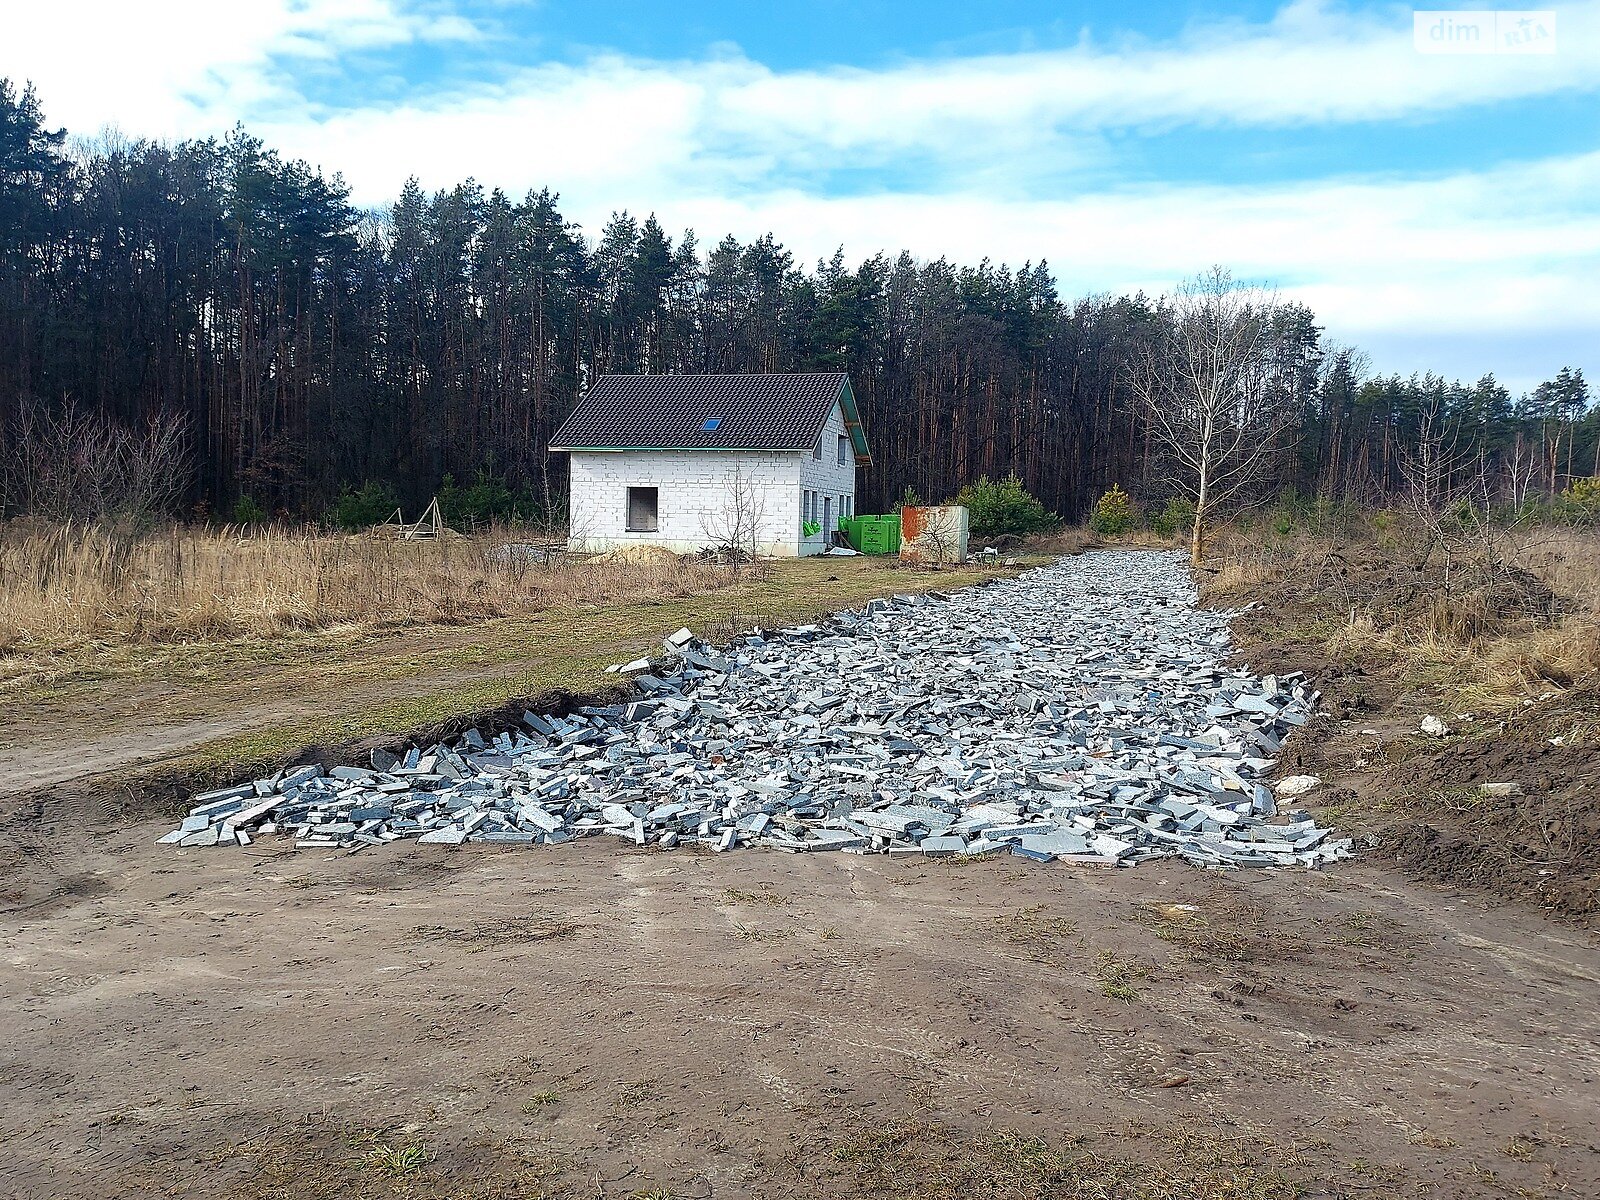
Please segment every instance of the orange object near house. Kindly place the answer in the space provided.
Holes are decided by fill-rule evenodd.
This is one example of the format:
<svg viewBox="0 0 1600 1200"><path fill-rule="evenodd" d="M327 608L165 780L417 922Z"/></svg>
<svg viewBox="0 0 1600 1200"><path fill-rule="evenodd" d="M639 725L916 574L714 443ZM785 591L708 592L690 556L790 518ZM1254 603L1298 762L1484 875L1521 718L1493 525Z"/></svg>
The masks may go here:
<svg viewBox="0 0 1600 1200"><path fill-rule="evenodd" d="M969 540L969 512L963 505L907 506L901 509L901 535L900 558L905 561L960 563L966 560Z"/></svg>

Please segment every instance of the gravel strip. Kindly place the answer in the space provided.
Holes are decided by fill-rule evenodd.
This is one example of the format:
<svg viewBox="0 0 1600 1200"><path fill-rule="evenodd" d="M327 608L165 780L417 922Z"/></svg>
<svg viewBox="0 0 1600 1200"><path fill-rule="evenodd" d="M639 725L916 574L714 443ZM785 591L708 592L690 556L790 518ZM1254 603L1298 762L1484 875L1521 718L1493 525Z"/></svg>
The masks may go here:
<svg viewBox="0 0 1600 1200"><path fill-rule="evenodd" d="M556 716L526 715L524 729L375 757L372 769L298 767L247 785L199 796L193 814L161 842L186 846L238 845L264 834L294 836L297 846L358 849L408 837L430 844L551 844L599 834L642 845L870 852L932 856L1008 853L1035 860L1120 865L1173 856L1204 866L1314 866L1350 856L1349 840L1332 838L1301 812L1281 818L1267 778L1284 737L1308 718L1317 698L1294 676L1255 678L1226 666L1229 613L1202 609L1181 554L1096 550L1017 577L958 592L878 600L817 625L749 635L717 649L679 630L655 659L625 665L642 693L637 702Z"/></svg>

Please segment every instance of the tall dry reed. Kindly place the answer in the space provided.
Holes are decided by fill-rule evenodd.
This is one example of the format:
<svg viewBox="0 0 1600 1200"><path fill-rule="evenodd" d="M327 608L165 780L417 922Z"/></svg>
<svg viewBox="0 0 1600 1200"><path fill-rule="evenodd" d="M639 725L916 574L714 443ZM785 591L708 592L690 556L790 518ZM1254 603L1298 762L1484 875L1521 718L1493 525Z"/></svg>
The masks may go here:
<svg viewBox="0 0 1600 1200"><path fill-rule="evenodd" d="M454 624L563 606L702 594L728 582L723 567L666 557L658 561L590 563L563 558L546 564L516 550L517 535L502 531L428 541L406 542L271 528L208 530L174 527L140 535L108 527L12 523L0 525L0 653L75 646L100 639L153 643L263 636L349 625L381 628L433 623Z"/></svg>

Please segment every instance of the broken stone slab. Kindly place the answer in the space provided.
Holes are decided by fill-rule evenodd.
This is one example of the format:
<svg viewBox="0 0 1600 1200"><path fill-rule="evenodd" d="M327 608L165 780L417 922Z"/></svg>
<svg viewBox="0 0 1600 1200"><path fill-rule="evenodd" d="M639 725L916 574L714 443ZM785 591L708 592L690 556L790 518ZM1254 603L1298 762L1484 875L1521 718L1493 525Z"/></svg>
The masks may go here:
<svg viewBox="0 0 1600 1200"><path fill-rule="evenodd" d="M1276 782L1273 786L1278 795L1295 798L1306 794L1320 785L1322 781L1319 777L1311 775L1297 775L1287 777Z"/></svg>
<svg viewBox="0 0 1600 1200"><path fill-rule="evenodd" d="M177 844L216 829L217 844L236 844L244 824L297 836L300 845L362 847L408 837L438 845L483 840L544 845L607 832L637 845L971 855L1009 851L1041 859L1130 865L1155 857L1180 857L1206 865L1321 865L1347 851L1270 823L1275 799L1267 780L1282 740L1308 716L1316 695L1291 676L1256 678L1225 666L1228 614L1196 609L1192 581L1177 557L1151 553L1122 556L1090 554L972 592L881 600L821 622L712 648L682 629L666 640L667 659L638 660L640 698L563 715L524 714L522 728L372 757L372 769L304 767L207 797Z"/></svg>
<svg viewBox="0 0 1600 1200"><path fill-rule="evenodd" d="M430 845L459 845L465 842L468 833L459 826L448 826L422 835L417 840L419 844Z"/></svg>
<svg viewBox="0 0 1600 1200"><path fill-rule="evenodd" d="M1479 785L1479 792L1485 796L1496 797L1511 797L1523 795L1525 790L1522 784L1518 782L1487 782Z"/></svg>
<svg viewBox="0 0 1600 1200"><path fill-rule="evenodd" d="M236 805L240 802L255 795L254 784L245 784L233 787L207 792L194 797L195 804L191 811L191 815L205 815L232 804Z"/></svg>

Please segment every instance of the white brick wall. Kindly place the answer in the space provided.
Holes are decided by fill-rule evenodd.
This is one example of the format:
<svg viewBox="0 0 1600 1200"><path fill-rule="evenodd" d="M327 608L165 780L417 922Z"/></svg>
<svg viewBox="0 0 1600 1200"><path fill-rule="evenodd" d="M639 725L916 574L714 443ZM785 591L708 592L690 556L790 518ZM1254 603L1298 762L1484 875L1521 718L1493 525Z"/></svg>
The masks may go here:
<svg viewBox="0 0 1600 1200"><path fill-rule="evenodd" d="M814 520L824 528L814 537L802 541L801 554L818 553L827 548L826 534L837 527L838 518L843 515L841 505L845 500L853 510L855 493L856 465L853 451L840 410L836 405L828 418L821 440L822 457L819 462L811 452L803 456L801 473L802 507L806 490L814 494ZM838 440L841 436L845 438L845 463L838 463Z"/></svg>
<svg viewBox="0 0 1600 1200"><path fill-rule="evenodd" d="M642 451L634 452L574 452L570 454L570 545L577 550L598 550L629 544L656 544L684 554L712 544L725 534L735 472L753 487L760 516L758 539L761 553L792 556L799 552L800 454L795 452L765 453L760 452ZM627 530L627 488L634 486L658 488L658 529L652 533Z"/></svg>

